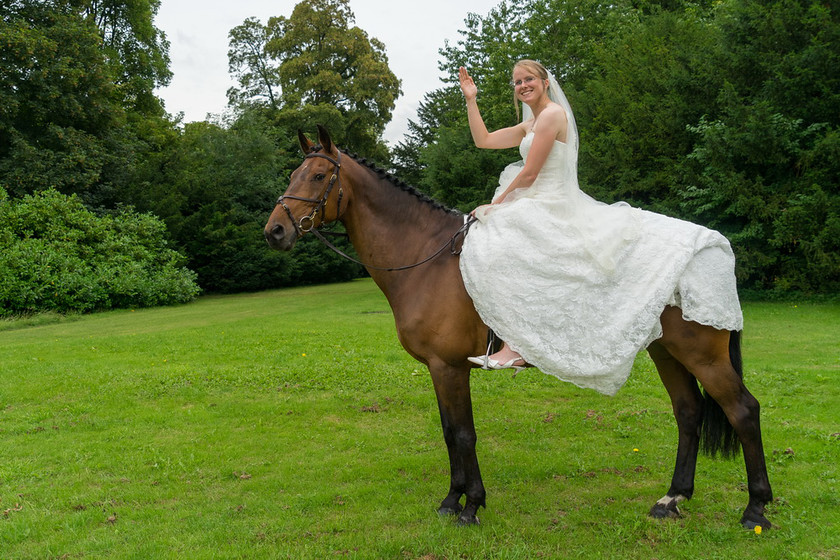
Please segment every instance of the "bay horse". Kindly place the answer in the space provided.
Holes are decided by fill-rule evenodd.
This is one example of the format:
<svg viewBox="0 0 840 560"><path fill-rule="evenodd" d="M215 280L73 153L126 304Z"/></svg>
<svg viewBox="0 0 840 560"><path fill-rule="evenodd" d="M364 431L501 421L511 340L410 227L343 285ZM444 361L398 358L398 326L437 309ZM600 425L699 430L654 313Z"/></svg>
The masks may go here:
<svg viewBox="0 0 840 560"><path fill-rule="evenodd" d="M288 252L300 237L309 231L324 239L317 229L323 224L341 221L360 261L386 297L392 310L400 343L410 355L428 367L436 394L450 465L450 487L437 512L457 516L460 524L477 524L476 511L485 504L485 493L476 452L476 437L470 391L470 356L485 354L489 331L477 313L463 283L456 246L467 220L460 212L449 210L370 164L336 148L325 128L318 126L319 144L314 144L301 132L297 133L305 160L291 175L289 186L280 198L263 231L270 247ZM749 501L740 521L745 528L772 527L763 511L772 498L760 431L759 404L743 384L739 332L722 331L683 319L680 309L666 306L661 315L662 336L647 348L670 398L678 429L677 459L669 490L648 512L653 518L680 517L679 503L692 497L698 451L732 457L742 448L748 477Z"/></svg>

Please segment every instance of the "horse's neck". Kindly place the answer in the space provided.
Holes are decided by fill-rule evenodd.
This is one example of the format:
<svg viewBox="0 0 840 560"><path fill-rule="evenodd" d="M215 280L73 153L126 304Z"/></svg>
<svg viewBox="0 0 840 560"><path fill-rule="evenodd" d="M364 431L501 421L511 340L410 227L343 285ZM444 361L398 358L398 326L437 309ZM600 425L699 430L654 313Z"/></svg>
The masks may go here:
<svg viewBox="0 0 840 560"><path fill-rule="evenodd" d="M351 241L362 262L381 268L395 268L418 263L431 256L455 233L462 223L457 215L450 214L416 198L412 194L403 192L397 188L382 181L374 187L365 185L362 196L355 196L352 207L343 221ZM389 292L399 288L400 282L414 275L403 271L381 271L369 269L370 274L386 295L390 296ZM421 265L412 271L417 271L426 265Z"/></svg>

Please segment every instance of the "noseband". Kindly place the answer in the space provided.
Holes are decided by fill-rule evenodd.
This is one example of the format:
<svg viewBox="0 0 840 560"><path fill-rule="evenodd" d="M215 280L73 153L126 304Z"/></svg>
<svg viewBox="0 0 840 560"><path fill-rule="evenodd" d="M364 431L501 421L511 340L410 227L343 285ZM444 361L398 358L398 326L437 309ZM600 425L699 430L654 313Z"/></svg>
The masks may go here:
<svg viewBox="0 0 840 560"><path fill-rule="evenodd" d="M286 194L280 196L275 205L280 205L286 212L299 237L313 230L315 226L315 219L318 214L322 214L321 223L325 218L325 208L331 192L337 183L338 189L338 198L336 212L336 220L340 217L341 203L343 196L343 190L341 186L340 172L341 168L341 155L339 151L336 159L321 153L309 153L304 159L319 157L327 160L334 165L334 171L324 192L320 199L314 198L309 198ZM310 203L315 205L311 213L302 217L296 221L290 209L284 199L290 199Z"/></svg>

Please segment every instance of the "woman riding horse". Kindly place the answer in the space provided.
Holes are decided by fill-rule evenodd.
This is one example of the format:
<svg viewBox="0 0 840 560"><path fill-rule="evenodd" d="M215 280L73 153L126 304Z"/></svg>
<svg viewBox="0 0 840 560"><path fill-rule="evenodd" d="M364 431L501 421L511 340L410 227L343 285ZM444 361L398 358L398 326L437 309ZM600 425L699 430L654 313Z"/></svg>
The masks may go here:
<svg viewBox="0 0 840 560"><path fill-rule="evenodd" d="M455 249L464 230L465 216L446 209L407 186L337 150L324 128L319 127L319 145L298 134L305 159L292 176L265 228L266 241L275 249L290 250L300 236L332 221L342 222L359 258L391 304L401 345L414 357L429 368L438 401L443 432L450 459L450 488L438 511L458 515L460 523L477 523L476 511L485 504L485 493L475 449L476 438L470 392L470 358L485 351L488 328L482 317L493 312L476 308L479 295L466 289L461 271L468 273L483 238L493 238L476 229L467 234L462 255ZM676 465L669 492L649 510L653 517L679 516L678 503L692 496L697 454L702 441L705 452L732 455L742 448L748 476L749 501L740 522L747 528L772 526L764 515L765 505L772 500L761 439L758 403L743 384L740 360L740 332L705 324L685 317L686 309L704 310L702 299L712 290L730 290L724 281L695 292L693 282L681 282L681 274L670 274L677 279L668 298L655 313L656 324L642 337L671 399L679 431ZM564 143L559 141L563 126L524 125L523 144L540 133L548 145L547 161L553 176L571 177L569 150L557 144L573 145L576 164L576 131L570 109L564 108L567 123ZM597 239L599 244L581 244L602 275L622 268L628 240L638 239L632 228L650 229L644 217L632 216L616 221L630 231L618 239ZM475 212L484 221L473 228L488 228L505 216L504 209L529 200L516 181L500 186L499 207ZM546 92L521 72L513 74L525 102ZM681 272L694 277L711 258L688 259ZM614 374L606 384L594 387L608 393L617 389ZM610 368L630 372L625 360L611 361ZM586 234L587 223L576 223L571 236ZM503 276L492 267L482 272L491 281ZM603 354L626 355L626 350L603 348ZM532 185L542 185L539 171ZM571 380L584 386L583 375ZM506 334L505 325L490 325ZM576 263L551 263L562 268ZM698 386L698 380L707 393L705 399ZM711 233L696 237L707 242ZM600 240L608 244L607 250L600 248ZM523 351L523 357L531 362L532 356ZM558 302L543 301L547 308Z"/></svg>

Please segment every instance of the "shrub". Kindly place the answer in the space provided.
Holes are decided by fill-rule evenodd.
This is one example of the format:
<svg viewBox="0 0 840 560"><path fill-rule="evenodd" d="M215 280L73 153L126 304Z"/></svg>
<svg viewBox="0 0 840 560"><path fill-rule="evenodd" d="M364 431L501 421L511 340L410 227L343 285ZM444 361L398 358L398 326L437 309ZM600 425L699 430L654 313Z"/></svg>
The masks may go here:
<svg viewBox="0 0 840 560"><path fill-rule="evenodd" d="M183 266L184 257L167 246L164 223L152 216L125 210L113 215L98 216L86 209L76 196L65 196L51 189L13 201L0 187L0 316L27 314L45 311L83 312L101 309L164 305L187 302L193 299L199 292L194 273Z"/></svg>

